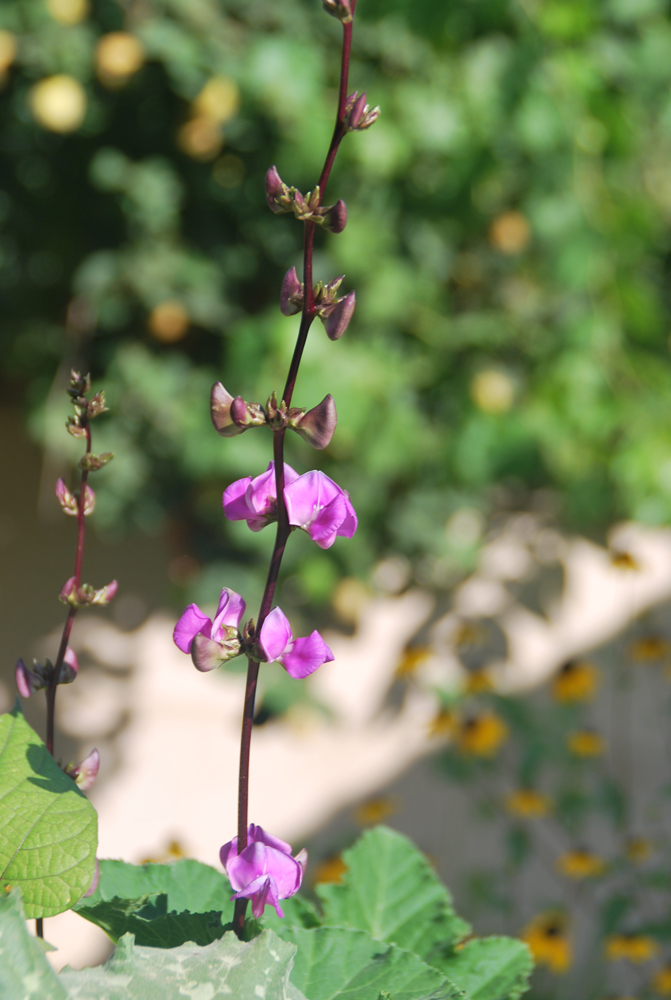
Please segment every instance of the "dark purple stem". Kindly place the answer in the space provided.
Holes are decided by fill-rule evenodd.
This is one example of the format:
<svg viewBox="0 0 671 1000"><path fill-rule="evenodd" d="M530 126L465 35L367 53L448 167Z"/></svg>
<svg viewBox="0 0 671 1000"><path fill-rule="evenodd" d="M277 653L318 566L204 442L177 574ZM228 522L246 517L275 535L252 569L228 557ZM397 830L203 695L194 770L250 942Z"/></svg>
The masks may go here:
<svg viewBox="0 0 671 1000"><path fill-rule="evenodd" d="M277 532L265 587L256 624L257 636L271 609L284 551L291 530L284 498L284 429L273 431L273 449L277 503ZM238 812L238 854L247 847L250 752L259 663L249 657L243 712L239 777ZM315 315L313 277L314 222L304 222L303 277L305 293L299 331L282 398L286 406L290 406L307 337ZM352 32L352 23L343 25L343 42L338 109L334 131L319 182L321 203L340 144L346 132L343 121L347 94ZM235 904L233 927L238 937L242 937L248 900L239 898ZM352 0L352 13L356 5L356 0Z"/></svg>

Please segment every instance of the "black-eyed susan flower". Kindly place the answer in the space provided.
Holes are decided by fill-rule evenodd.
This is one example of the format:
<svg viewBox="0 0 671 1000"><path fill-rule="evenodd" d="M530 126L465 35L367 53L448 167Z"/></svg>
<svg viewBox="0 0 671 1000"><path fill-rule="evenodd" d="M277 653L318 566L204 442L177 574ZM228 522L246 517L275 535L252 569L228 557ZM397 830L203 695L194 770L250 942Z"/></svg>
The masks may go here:
<svg viewBox="0 0 671 1000"><path fill-rule="evenodd" d="M615 568L622 571L640 571L642 567L640 563L631 552L623 549L611 550L610 557L611 565Z"/></svg>
<svg viewBox="0 0 671 1000"><path fill-rule="evenodd" d="M565 663L552 682L552 696L561 703L573 703L585 701L591 699L595 694L599 684L600 676L598 669L592 664L586 661L572 661Z"/></svg>
<svg viewBox="0 0 671 1000"><path fill-rule="evenodd" d="M604 873L606 866L604 859L589 850L583 849L577 849L566 852L556 860L556 868L558 872L566 877L577 881L600 876Z"/></svg>
<svg viewBox="0 0 671 1000"><path fill-rule="evenodd" d="M428 660L431 655L430 647L417 647L407 647L396 669L395 674L397 678L405 678L413 676L422 664Z"/></svg>
<svg viewBox="0 0 671 1000"><path fill-rule="evenodd" d="M521 939L528 945L537 964L544 965L553 973L558 975L567 972L573 962L573 950L567 931L566 919L563 914L549 913L537 916L530 922L521 934Z"/></svg>
<svg viewBox="0 0 671 1000"><path fill-rule="evenodd" d="M389 818L398 810L399 804L397 798L391 796L372 798L358 806L355 811L355 818L360 825L364 826L375 825L383 822Z"/></svg>
<svg viewBox="0 0 671 1000"><path fill-rule="evenodd" d="M661 996L671 996L671 965L667 964L656 972L651 981L650 985L653 992Z"/></svg>
<svg viewBox="0 0 671 1000"><path fill-rule="evenodd" d="M494 685L487 667L475 670L469 671L466 679L465 688L466 693L474 695L493 690Z"/></svg>
<svg viewBox="0 0 671 1000"><path fill-rule="evenodd" d="M325 859L318 865L314 877L314 884L337 883L341 883L343 874L347 871L347 867L340 854L336 854Z"/></svg>
<svg viewBox="0 0 671 1000"><path fill-rule="evenodd" d="M540 818L547 815L551 811L553 803L549 796L530 788L521 788L509 794L505 802L506 810L510 815L521 818Z"/></svg>
<svg viewBox="0 0 671 1000"><path fill-rule="evenodd" d="M464 753L482 757L494 757L509 735L508 727L502 719L491 711L486 711L479 714L470 716L461 722L456 733L455 739L460 750Z"/></svg>
<svg viewBox="0 0 671 1000"><path fill-rule="evenodd" d="M671 642L664 636L651 634L646 636L639 637L632 642L629 648L629 654L632 660L639 663L652 663L668 659L671 654Z"/></svg>
<svg viewBox="0 0 671 1000"><path fill-rule="evenodd" d="M634 933L630 934L612 934L605 940L605 957L610 961L626 960L635 964L642 964L655 957L658 952L658 946L655 940L645 935Z"/></svg>
<svg viewBox="0 0 671 1000"><path fill-rule="evenodd" d="M451 709L445 708L439 711L430 722L428 728L428 735L431 737L446 737L455 735L459 727L459 721L457 716Z"/></svg>
<svg viewBox="0 0 671 1000"><path fill-rule="evenodd" d="M573 755L581 757L594 757L602 755L605 749L605 741L601 735L591 730L577 730L568 734L567 741L567 746L569 750Z"/></svg>

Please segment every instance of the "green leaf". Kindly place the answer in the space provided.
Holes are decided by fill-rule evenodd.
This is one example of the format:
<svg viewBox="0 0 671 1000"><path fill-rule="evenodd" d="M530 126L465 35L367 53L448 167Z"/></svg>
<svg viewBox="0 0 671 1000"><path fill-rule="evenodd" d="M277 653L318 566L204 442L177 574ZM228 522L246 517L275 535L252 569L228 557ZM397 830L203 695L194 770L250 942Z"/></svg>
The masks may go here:
<svg viewBox="0 0 671 1000"><path fill-rule="evenodd" d="M288 981L296 948L281 940L272 931L265 931L249 943L239 941L233 932L229 932L220 940L203 947L188 943L172 949L156 949L136 945L132 935L124 935L111 958L101 967L76 971L66 968L59 977L72 1000L192 1000L306 1000L304 996Z"/></svg>
<svg viewBox="0 0 671 1000"><path fill-rule="evenodd" d="M194 860L187 859L168 864L149 864L137 866L120 861L104 860L100 861L100 878L96 892L90 897L82 900L74 909L83 917L98 925L116 942L124 933L133 933L137 945L167 948L173 948L189 940L203 946L222 937L233 916L232 890L226 877L209 866Z"/></svg>
<svg viewBox="0 0 671 1000"><path fill-rule="evenodd" d="M342 857L348 868L340 884L319 885L316 890L323 903L325 924L366 930L376 939L396 944L425 958L436 948L454 945L469 933L470 926L456 915L449 892L441 882L423 854L404 836L388 828L381 826L365 833Z"/></svg>
<svg viewBox="0 0 671 1000"><path fill-rule="evenodd" d="M533 968L533 963L528 947L521 941L504 937L490 937L470 941L449 957L432 963L467 994L468 1000L517 1000L529 987L528 980Z"/></svg>
<svg viewBox="0 0 671 1000"><path fill-rule="evenodd" d="M375 940L367 932L336 927L305 929L285 925L282 929L281 938L298 946L290 981L311 1000L378 1000L381 993L388 989L394 1000L448 1000L464 996L445 976L410 952L393 945L388 945Z"/></svg>
<svg viewBox="0 0 671 1000"><path fill-rule="evenodd" d="M49 917L68 909L88 890L94 876L97 841L97 813L71 778L62 772L37 735L26 722L17 704L12 712L0 716L0 887L20 887L27 917Z"/></svg>
<svg viewBox="0 0 671 1000"><path fill-rule="evenodd" d="M67 994L47 961L40 941L28 933L21 904L21 897L18 890L12 890L8 895L0 896L0 996L5 1000L66 1000Z"/></svg>

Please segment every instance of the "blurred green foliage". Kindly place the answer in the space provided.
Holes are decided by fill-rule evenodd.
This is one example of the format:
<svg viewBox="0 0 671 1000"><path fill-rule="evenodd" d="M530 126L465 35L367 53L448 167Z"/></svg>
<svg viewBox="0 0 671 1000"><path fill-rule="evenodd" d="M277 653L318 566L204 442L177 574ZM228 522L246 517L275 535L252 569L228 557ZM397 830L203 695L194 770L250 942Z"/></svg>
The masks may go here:
<svg viewBox="0 0 671 1000"><path fill-rule="evenodd" d="M364 575L376 559L391 552L409 557L417 579L437 587L450 586L471 558L475 523L453 515L529 503L529 490L550 489L563 497L565 522L594 532L620 515L660 524L671 514L671 368L668 355L671 192L671 28L666 0L460 0L359 0L350 88L364 89L383 114L371 131L346 140L328 190L349 203L349 226L339 237L317 236L316 278L346 273L344 291L356 287L358 308L346 337L332 346L318 323L311 334L295 401L309 406L331 391L339 408L339 429L327 453L317 455L292 435L288 459L300 472L318 465L350 490L361 521L357 537L315 560L305 538L288 548L289 602L326 603L341 572ZM0 7L0 148L0 287L3 293L2 378L25 383L34 429L56 453L65 448L59 387L71 362L90 368L113 406L99 447L111 447L119 457L100 477L100 519L108 530L169 527L176 555L190 555L175 576L211 601L214 576L254 598L264 574L269 538L223 522L220 490L236 477L262 472L271 454L265 431L222 442L209 425L208 390L218 378L233 392L261 402L282 385L298 323L278 314L279 287L286 268L300 262L301 227L294 219L272 217L263 198L263 171L274 161L288 184L313 187L330 136L337 84L339 27L314 0L6 0ZM110 33L126 32L114 53Z"/></svg>

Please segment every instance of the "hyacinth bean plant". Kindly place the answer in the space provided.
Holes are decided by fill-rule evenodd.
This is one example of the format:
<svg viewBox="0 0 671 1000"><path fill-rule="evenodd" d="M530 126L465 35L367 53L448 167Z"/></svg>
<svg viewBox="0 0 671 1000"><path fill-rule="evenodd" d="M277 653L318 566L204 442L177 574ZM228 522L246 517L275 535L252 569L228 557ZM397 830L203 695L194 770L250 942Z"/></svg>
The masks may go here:
<svg viewBox="0 0 671 1000"><path fill-rule="evenodd" d="M73 372L69 392L76 408L68 431L86 440L79 489L72 493L60 479L55 492L64 512L78 519L76 570L60 593L69 610L55 664L16 665L17 690L25 698L42 687L47 693L47 745L24 722L19 706L0 718L0 797L4 810L0 831L0 955L0 996L4 998L144 1000L147 996L284 1000L515 1000L526 990L532 962L526 944L505 937L473 938L427 859L403 836L383 827L368 832L343 858L345 873L337 884L316 885L319 907L300 894L308 856L248 819L250 746L260 665L276 661L298 682L335 658L318 631L296 638L283 611L273 603L284 552L292 530L301 529L322 549L355 535L358 519L347 492L320 471L297 472L284 462L285 431L294 430L318 450L327 447L336 429L336 406L330 394L310 410L291 405L310 325L319 317L333 342L345 333L355 307L355 292L338 297L343 277L324 283L313 281L313 251L316 226L337 234L346 226L345 203L324 204L329 175L344 136L371 127L380 112L367 106L365 94L347 93L355 0L323 0L324 9L342 23L341 72L335 128L319 181L307 196L284 183L273 166L266 175L266 199L273 213L293 213L304 226L303 282L292 267L281 284L280 305L284 315L300 314L297 340L282 395L272 393L264 406L230 394L219 381L212 389L210 404L213 427L225 439L265 425L272 431L273 457L265 472L236 481L223 492L223 512L227 519L245 521L252 532L277 525L266 583L257 619L246 619L244 597L224 586L212 617L192 603L175 624L173 640L199 671L209 671L242 654L248 661L241 738L237 833L219 851L224 873L194 860L138 865L96 858L97 815L83 793L93 783L100 760L95 750L79 765L60 768L53 759L56 686L76 679L77 658L68 644L75 614L81 606L108 604L116 590L116 581L98 590L81 582L85 519L96 501L87 477L113 456L92 454L90 420L106 410L101 392L88 399L90 380ZM103 968L54 975L35 939L27 936L22 915L41 920L70 908L105 930L118 947Z"/></svg>

